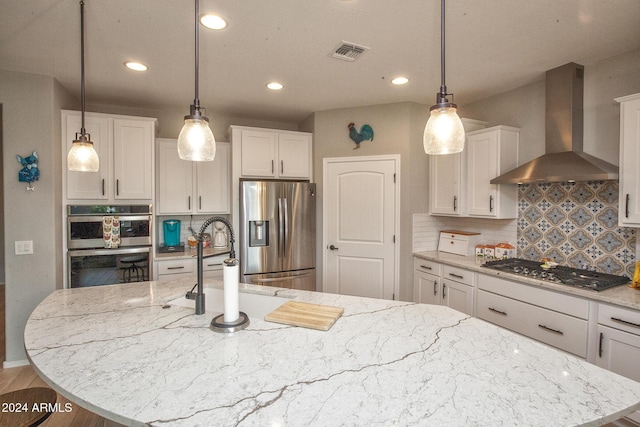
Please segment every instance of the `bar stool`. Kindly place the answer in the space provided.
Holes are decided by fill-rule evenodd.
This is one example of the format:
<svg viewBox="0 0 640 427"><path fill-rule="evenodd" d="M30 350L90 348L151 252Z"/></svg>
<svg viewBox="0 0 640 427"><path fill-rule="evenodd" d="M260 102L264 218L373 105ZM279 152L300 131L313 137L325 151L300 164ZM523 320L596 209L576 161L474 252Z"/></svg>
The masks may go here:
<svg viewBox="0 0 640 427"><path fill-rule="evenodd" d="M0 427L32 426L38 426L48 418L56 408L57 394L53 389L42 387L35 387L10 392L0 395L0 403L7 411L0 411Z"/></svg>
<svg viewBox="0 0 640 427"><path fill-rule="evenodd" d="M147 258L139 256L122 257L119 261L123 264L127 264L127 266L121 268L122 272L122 282L131 282L133 277L135 282L145 280L145 272L144 270L146 266L144 263Z"/></svg>

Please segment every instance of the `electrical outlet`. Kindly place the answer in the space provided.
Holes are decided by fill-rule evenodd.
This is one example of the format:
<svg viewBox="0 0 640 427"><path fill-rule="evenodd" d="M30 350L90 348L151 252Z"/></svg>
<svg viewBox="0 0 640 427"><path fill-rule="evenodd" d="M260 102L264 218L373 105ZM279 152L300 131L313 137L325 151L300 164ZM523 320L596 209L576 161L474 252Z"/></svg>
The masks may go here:
<svg viewBox="0 0 640 427"><path fill-rule="evenodd" d="M22 255L33 254L33 241L15 241L15 255Z"/></svg>

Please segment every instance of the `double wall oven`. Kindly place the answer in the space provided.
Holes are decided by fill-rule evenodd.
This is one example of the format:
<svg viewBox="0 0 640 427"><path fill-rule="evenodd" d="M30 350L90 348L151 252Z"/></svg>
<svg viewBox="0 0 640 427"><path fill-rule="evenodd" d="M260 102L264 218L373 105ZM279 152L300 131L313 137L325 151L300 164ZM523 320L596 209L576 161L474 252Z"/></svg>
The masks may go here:
<svg viewBox="0 0 640 427"><path fill-rule="evenodd" d="M152 264L152 205L119 205L115 206L99 205L67 205L67 287L75 288L151 280ZM105 248L105 224L109 224L115 218L120 234L119 244L115 247Z"/></svg>

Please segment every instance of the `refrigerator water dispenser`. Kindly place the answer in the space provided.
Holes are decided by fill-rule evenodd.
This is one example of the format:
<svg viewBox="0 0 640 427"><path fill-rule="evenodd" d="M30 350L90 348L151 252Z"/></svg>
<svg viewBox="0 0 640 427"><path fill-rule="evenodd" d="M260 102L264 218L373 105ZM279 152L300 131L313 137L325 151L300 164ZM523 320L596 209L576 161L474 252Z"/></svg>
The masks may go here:
<svg viewBox="0 0 640 427"><path fill-rule="evenodd" d="M249 221L249 246L252 247L269 246L269 221L259 220L261 221Z"/></svg>

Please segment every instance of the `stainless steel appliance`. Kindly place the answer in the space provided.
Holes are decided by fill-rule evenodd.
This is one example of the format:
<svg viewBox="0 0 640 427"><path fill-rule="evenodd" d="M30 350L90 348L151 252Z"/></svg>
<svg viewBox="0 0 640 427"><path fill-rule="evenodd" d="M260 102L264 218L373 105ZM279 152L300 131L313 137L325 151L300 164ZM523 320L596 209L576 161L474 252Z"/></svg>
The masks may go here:
<svg viewBox="0 0 640 427"><path fill-rule="evenodd" d="M563 266L558 266L551 268L543 268L541 262L527 260L515 258L500 260L490 261L482 265L485 267L533 279L537 279L597 291L601 291L613 287L625 284L631 280L627 277L597 272L584 269L580 269Z"/></svg>
<svg viewBox="0 0 640 427"><path fill-rule="evenodd" d="M67 287L83 287L151 280L152 245L152 205L123 205L115 206L93 205L68 205L67 213ZM103 220L105 216L118 216L120 221L120 243L118 248L104 249Z"/></svg>
<svg viewBox="0 0 640 427"><path fill-rule="evenodd" d="M240 246L241 282L296 289L316 290L315 277L315 211L316 201L315 184L306 182L282 181L241 181L240 186Z"/></svg>

